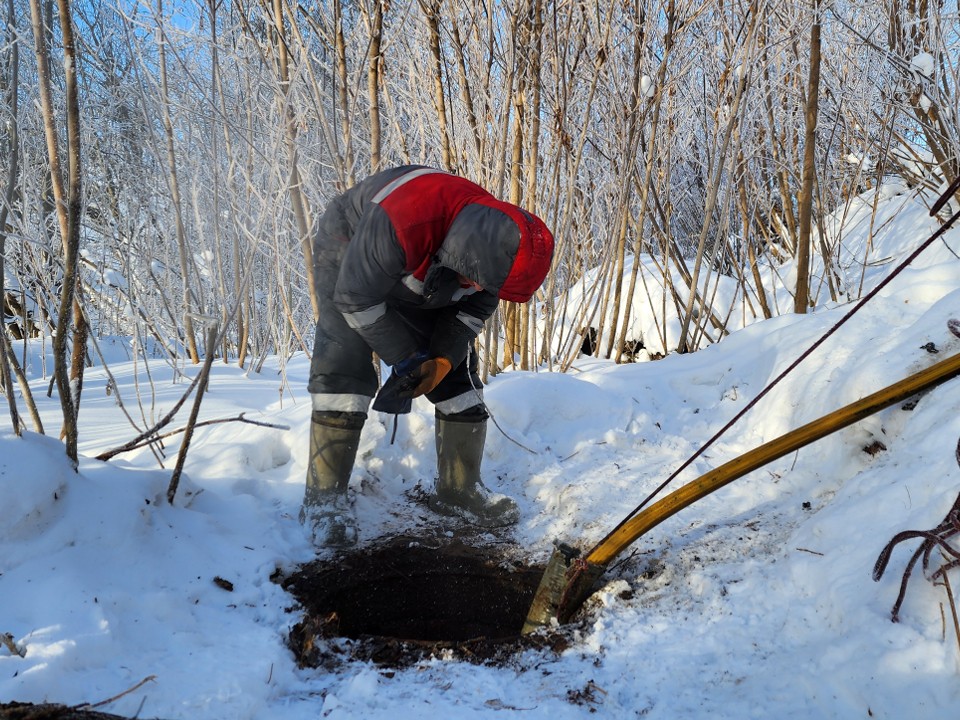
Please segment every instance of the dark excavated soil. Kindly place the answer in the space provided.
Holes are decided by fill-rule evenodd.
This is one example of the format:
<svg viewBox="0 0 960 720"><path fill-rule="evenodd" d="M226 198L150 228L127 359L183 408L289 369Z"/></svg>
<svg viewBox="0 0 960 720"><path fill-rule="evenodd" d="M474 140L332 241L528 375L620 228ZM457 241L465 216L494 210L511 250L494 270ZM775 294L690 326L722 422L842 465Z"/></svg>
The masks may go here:
<svg viewBox="0 0 960 720"><path fill-rule="evenodd" d="M0 720L126 720L120 716L88 710L83 710L67 706L55 704L42 704L38 705L14 702L0 705Z"/></svg>
<svg viewBox="0 0 960 720"><path fill-rule="evenodd" d="M370 660L385 666L405 666L434 655L485 663L500 663L527 647L562 649L566 642L560 634L526 638L519 634L544 569L507 559L502 551L472 547L454 539L432 548L400 540L373 548L365 548L333 560L318 560L303 566L280 582L302 604L304 616L290 632L290 645L301 667L331 667L346 659Z"/></svg>

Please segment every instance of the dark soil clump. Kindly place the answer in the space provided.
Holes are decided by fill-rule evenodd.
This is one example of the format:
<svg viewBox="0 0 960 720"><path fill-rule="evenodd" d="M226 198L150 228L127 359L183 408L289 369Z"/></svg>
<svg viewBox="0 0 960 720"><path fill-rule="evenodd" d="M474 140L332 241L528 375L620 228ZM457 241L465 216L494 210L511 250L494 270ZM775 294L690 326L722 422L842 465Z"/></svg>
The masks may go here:
<svg viewBox="0 0 960 720"><path fill-rule="evenodd" d="M524 648L562 649L568 643L561 634L521 637L519 633L543 573L543 567L526 566L485 549L470 547L456 539L432 548L402 540L377 547L367 547L332 560L315 560L283 579L282 586L297 598L304 610L304 618L291 630L289 641L300 666L332 668L345 659L369 660L384 666L403 667L432 656L482 663L502 663Z"/></svg>
<svg viewBox="0 0 960 720"><path fill-rule="evenodd" d="M81 709L57 704L33 704L13 702L14 703L0 704L0 720L125 720L122 716Z"/></svg>

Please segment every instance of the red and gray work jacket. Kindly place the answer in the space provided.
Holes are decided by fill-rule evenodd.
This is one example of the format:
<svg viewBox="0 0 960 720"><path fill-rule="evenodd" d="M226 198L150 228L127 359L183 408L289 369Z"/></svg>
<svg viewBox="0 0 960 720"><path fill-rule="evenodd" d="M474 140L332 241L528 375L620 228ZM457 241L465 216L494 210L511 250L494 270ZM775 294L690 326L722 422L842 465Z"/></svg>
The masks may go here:
<svg viewBox="0 0 960 720"><path fill-rule="evenodd" d="M421 349L400 315L405 311L438 310L428 351L431 356L445 356L455 368L465 358L468 344L481 332L485 320L495 311L498 299L520 302L529 300L549 271L553 250L553 237L541 219L512 204L500 201L475 183L443 171L421 166L404 166L373 175L333 200L322 218L314 242L315 257L331 244L347 243L331 299L348 323L387 364L393 365ZM482 291L462 287L458 275L480 284Z"/></svg>

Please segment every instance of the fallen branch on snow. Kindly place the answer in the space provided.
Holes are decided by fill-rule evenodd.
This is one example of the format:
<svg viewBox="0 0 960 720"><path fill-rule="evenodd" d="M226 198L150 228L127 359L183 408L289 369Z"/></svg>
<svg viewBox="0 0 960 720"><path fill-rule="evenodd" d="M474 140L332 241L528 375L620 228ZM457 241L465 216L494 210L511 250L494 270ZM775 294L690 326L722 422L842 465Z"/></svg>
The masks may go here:
<svg viewBox="0 0 960 720"><path fill-rule="evenodd" d="M116 695L105 700L94 703L87 703L76 706L72 709L80 711L98 708L110 704L123 697L134 692L147 683L156 679L156 675L149 675L132 687Z"/></svg>
<svg viewBox="0 0 960 720"><path fill-rule="evenodd" d="M245 412L234 417L215 419L195 423L195 428L231 422L237 422L286 431L292 429L288 426L269 423L245 418ZM114 454L119 454L125 452L129 452L151 444L185 432L187 427L182 427L163 434L155 435L148 439L143 439L132 445L128 444L114 451L109 451ZM101 456L96 456L100 459L108 459Z"/></svg>

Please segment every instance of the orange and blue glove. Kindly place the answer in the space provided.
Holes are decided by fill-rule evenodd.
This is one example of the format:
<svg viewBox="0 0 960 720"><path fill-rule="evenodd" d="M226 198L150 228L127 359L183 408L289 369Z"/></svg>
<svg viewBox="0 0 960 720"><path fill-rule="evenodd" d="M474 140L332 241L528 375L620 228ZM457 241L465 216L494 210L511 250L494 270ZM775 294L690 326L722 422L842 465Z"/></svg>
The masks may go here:
<svg viewBox="0 0 960 720"><path fill-rule="evenodd" d="M413 398L430 393L451 370L451 362L445 357L428 358L426 352L421 351L394 365L391 374L378 393L373 404L373 410L393 414L404 414L410 412Z"/></svg>
<svg viewBox="0 0 960 720"><path fill-rule="evenodd" d="M417 372L419 376L419 384L412 390L411 398L427 394L437 387L437 386L451 370L451 362L445 357L439 356L425 361L421 364Z"/></svg>

